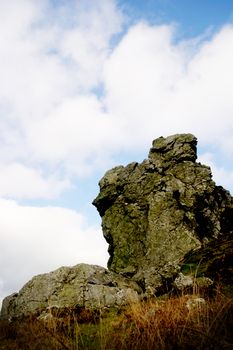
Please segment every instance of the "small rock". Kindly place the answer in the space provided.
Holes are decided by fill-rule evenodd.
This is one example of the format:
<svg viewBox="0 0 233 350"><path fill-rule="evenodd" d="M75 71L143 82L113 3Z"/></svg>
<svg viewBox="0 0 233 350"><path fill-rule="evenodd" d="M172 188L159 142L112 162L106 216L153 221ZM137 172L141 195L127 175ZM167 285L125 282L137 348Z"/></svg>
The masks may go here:
<svg viewBox="0 0 233 350"><path fill-rule="evenodd" d="M186 276L181 273L180 272L178 276L174 281L174 286L179 290L183 290L188 287L191 287L193 284L193 277L189 275Z"/></svg>
<svg viewBox="0 0 233 350"><path fill-rule="evenodd" d="M186 303L186 307L187 307L189 311L194 309L198 307L199 308L203 307L206 303L204 298L201 298L196 297L188 299Z"/></svg>

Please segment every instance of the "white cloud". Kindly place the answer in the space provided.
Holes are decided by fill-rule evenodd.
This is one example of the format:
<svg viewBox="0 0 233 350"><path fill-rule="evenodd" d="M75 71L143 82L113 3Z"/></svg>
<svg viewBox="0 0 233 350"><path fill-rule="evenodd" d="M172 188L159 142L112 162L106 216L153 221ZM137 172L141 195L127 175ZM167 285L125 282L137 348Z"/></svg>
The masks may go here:
<svg viewBox="0 0 233 350"><path fill-rule="evenodd" d="M17 290L29 279L35 274L47 272L56 268L62 265L72 265L83 262L105 266L108 258L107 248L107 244L104 239L100 228L89 226L82 214L68 209L56 207L34 207L20 206L16 202L8 200L0 200L0 210L1 214L0 229L0 244L1 248L0 263L0 287L1 297Z"/></svg>
<svg viewBox="0 0 233 350"><path fill-rule="evenodd" d="M17 123L37 117L41 117L41 113L44 113L61 95L61 91L65 86L69 86L69 81L65 75L64 69L59 63L56 56L45 54L47 47L47 38L45 37L43 27L39 30L38 23L42 20L45 9L45 1L38 2L34 1L23 0L19 2L13 0L1 5L0 18L0 31L5 34L1 36L0 72L1 76L0 92L1 100L9 114L7 117ZM47 28L47 35L52 40L54 35L53 28Z"/></svg>
<svg viewBox="0 0 233 350"><path fill-rule="evenodd" d="M68 174L82 175L91 170L105 159L111 152L114 146L116 148L120 138L120 123L118 123L108 114L102 110L102 105L94 95L82 96L81 95L75 98L66 99L44 120L33 123L28 130L28 144L36 160L46 161L50 164L62 164Z"/></svg>
<svg viewBox="0 0 233 350"><path fill-rule="evenodd" d="M60 54L78 67L78 74L77 79L82 81L85 88L92 88L97 85L102 79L102 72L103 64L109 52L111 39L114 34L118 33L121 28L123 21L123 17L121 13L117 8L115 2L107 0L97 1L91 3L84 0L82 0L76 3L76 7L74 10L76 13L76 27L70 29L63 33L62 38L60 41Z"/></svg>
<svg viewBox="0 0 233 350"><path fill-rule="evenodd" d="M9 176L6 189L2 191L14 198L23 197L48 198L52 193L56 194L67 187L67 177L71 178L75 174L85 174L99 164L103 164L108 157L101 150L106 143L113 140L113 135L116 126L109 116L102 112L102 105L93 94L92 90L102 81L102 73L103 63L108 54L112 36L121 30L123 16L118 10L114 1L100 0L88 5L86 1L76 1L53 7L50 1L44 0L39 2L26 0L19 1L13 1L6 3L0 2L0 31L5 34L1 38L0 67L0 140L1 144L0 157L0 165L3 172L3 177L18 163L17 174ZM31 184L22 185L20 180L23 176L23 171L30 175ZM56 173L56 178L42 176L45 168L49 168L52 173ZM111 145L106 153L110 153Z"/></svg>
<svg viewBox="0 0 233 350"><path fill-rule="evenodd" d="M0 29L2 34L0 61L0 73L1 77L0 92L1 100L9 109L15 119L28 122L32 119L39 118L45 118L47 113L64 98L68 96L77 95L80 91L92 89L101 79L102 64L108 53L110 41L113 35L121 29L122 17L112 0L97 0L87 9L86 0L70 2L67 7L69 11L62 11L63 7L51 7L49 1L35 1L23 0L19 2L14 0L5 5L1 2L0 21Z"/></svg>
<svg viewBox="0 0 233 350"><path fill-rule="evenodd" d="M49 199L58 196L61 192L70 187L70 184L68 180L60 180L56 178L56 175L51 175L47 178L44 178L40 172L32 168L28 168L19 163L11 163L7 165L0 166L0 197L17 198L44 198Z"/></svg>
<svg viewBox="0 0 233 350"><path fill-rule="evenodd" d="M216 161L213 153L207 152L209 153L204 153L198 157L198 161L205 165L207 165L211 167L212 175L213 175L213 179L216 183L218 185L222 186L233 193L233 171L223 167L216 164Z"/></svg>

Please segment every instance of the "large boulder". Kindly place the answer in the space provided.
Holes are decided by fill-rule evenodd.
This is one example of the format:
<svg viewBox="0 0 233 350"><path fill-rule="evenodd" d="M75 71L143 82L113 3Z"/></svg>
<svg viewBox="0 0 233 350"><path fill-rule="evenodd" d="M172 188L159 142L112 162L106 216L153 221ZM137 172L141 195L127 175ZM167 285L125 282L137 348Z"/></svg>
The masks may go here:
<svg viewBox="0 0 233 350"><path fill-rule="evenodd" d="M52 309L62 310L67 309L71 312L78 308L95 309L114 307L119 307L133 301L138 300L138 295L141 291L139 287L133 281L129 281L123 277L107 270L100 266L84 264L79 264L72 267L62 267L52 272L35 276L17 293L12 294L4 299L1 312L1 317L6 318L17 318L32 315L39 315Z"/></svg>
<svg viewBox="0 0 233 350"><path fill-rule="evenodd" d="M196 151L197 139L191 134L177 134L166 138L160 137L154 141L149 153L149 157L140 164L134 162L125 167L119 166L109 170L99 182L100 192L93 203L97 208L102 218L103 235L109 244L109 255L108 268L112 271L130 277L140 285L144 291L155 294L171 279L180 271L180 266L184 257L188 252L197 250L212 241L233 231L233 201L230 193L214 183L210 168L197 162L197 155Z"/></svg>

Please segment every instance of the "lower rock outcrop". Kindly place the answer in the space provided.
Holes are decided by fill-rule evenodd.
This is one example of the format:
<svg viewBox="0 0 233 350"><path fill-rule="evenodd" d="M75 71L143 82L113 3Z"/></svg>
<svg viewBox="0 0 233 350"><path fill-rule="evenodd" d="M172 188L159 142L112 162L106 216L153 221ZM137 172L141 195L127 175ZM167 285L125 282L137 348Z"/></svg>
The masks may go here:
<svg viewBox="0 0 233 350"><path fill-rule="evenodd" d="M138 300L141 290L134 281L129 281L123 277L107 270L100 266L84 264L80 264L73 267L62 267L52 272L36 276L23 287L19 292L11 295L4 299L1 313L1 317L6 318L12 317L15 318L32 315L39 315L45 311L55 308L59 310L67 309L71 311L77 308L98 309L106 307L120 307L130 302Z"/></svg>

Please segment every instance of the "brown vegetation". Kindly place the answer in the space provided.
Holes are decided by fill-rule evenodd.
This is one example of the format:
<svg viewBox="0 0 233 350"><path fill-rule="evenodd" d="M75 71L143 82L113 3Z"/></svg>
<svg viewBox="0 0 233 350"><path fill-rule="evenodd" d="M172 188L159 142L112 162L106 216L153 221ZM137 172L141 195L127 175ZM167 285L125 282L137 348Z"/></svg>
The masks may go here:
<svg viewBox="0 0 233 350"><path fill-rule="evenodd" d="M148 350L203 349L229 350L233 348L233 338L232 334L233 324L233 299L218 292L215 297L207 300L198 299L198 295L173 296L166 299L155 299L139 303L135 303L120 313L115 310L105 312L101 309L98 314L84 309L58 315L54 310L50 311L44 319L40 320L34 318L11 321L1 320L0 325L0 349L23 350L55 350L66 349L71 350L84 349L103 350L117 349ZM188 301L193 306L188 307Z"/></svg>

